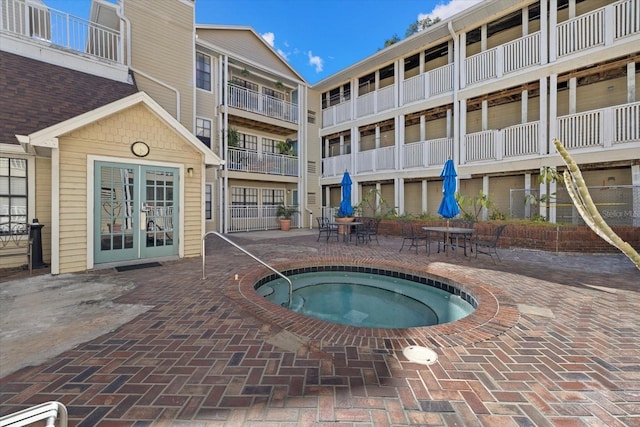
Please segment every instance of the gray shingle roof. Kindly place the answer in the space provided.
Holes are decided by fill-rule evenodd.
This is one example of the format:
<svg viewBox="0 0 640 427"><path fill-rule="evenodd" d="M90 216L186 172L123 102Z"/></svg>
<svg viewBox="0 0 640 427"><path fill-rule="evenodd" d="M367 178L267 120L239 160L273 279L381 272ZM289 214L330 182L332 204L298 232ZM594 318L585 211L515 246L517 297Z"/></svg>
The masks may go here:
<svg viewBox="0 0 640 427"><path fill-rule="evenodd" d="M138 92L136 85L124 83L73 70L6 52L0 50L0 143L18 144L15 134L27 135L110 103Z"/></svg>

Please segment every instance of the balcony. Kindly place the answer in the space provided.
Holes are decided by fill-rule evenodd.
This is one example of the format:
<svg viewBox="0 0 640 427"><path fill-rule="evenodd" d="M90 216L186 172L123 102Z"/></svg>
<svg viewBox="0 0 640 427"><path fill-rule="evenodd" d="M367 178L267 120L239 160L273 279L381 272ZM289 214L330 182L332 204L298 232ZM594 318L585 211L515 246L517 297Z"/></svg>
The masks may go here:
<svg viewBox="0 0 640 427"><path fill-rule="evenodd" d="M557 121L557 130L558 138L568 150L579 150L617 146L640 141L640 102L605 108L559 117Z"/></svg>
<svg viewBox="0 0 640 427"><path fill-rule="evenodd" d="M562 57L594 47L611 45L615 42L631 35L640 33L640 0L622 0L589 13L559 24L556 28L556 57Z"/></svg>
<svg viewBox="0 0 640 427"><path fill-rule="evenodd" d="M239 148L229 148L227 151L227 169L231 171L235 171L298 177L298 157L271 153L265 153Z"/></svg>
<svg viewBox="0 0 640 427"><path fill-rule="evenodd" d="M509 73L540 65L540 42L541 38L540 31L536 33L523 37L505 44L474 55L465 59L465 80L467 85L469 85L495 78L500 78Z"/></svg>
<svg viewBox="0 0 640 427"><path fill-rule="evenodd" d="M449 64L407 79L403 83L402 100L403 104L408 104L412 102L424 100L428 98L453 91L453 64Z"/></svg>
<svg viewBox="0 0 640 427"><path fill-rule="evenodd" d="M228 91L227 102L228 106L242 110L285 121L292 123L298 123L298 105L242 87L232 84L228 84Z"/></svg>
<svg viewBox="0 0 640 427"><path fill-rule="evenodd" d="M403 169L421 169L436 166L441 167L448 158L453 158L453 138L441 138L436 139L410 143L403 145Z"/></svg>
<svg viewBox="0 0 640 427"><path fill-rule="evenodd" d="M38 3L25 2L24 0L0 0L0 32L13 36L49 46L59 47L84 54L94 58L113 63L123 63L123 56L121 50L121 36L119 32L58 10L52 9Z"/></svg>
<svg viewBox="0 0 640 427"><path fill-rule="evenodd" d="M464 146L460 153L465 156L461 160L461 164L486 161L522 159L538 155L546 151L541 149L539 139L539 133L540 121L532 122L511 126L504 129L496 130L489 130L468 134L464 136Z"/></svg>

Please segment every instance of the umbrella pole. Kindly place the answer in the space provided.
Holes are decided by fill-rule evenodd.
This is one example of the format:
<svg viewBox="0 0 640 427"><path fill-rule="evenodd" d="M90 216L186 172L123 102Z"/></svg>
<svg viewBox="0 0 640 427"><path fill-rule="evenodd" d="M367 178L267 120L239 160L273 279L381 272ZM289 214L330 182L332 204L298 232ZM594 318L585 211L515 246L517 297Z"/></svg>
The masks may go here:
<svg viewBox="0 0 640 427"><path fill-rule="evenodd" d="M448 252L449 230L449 219L447 219L446 229L447 228L445 235L445 243L444 241L445 249L445 256L448 256Z"/></svg>

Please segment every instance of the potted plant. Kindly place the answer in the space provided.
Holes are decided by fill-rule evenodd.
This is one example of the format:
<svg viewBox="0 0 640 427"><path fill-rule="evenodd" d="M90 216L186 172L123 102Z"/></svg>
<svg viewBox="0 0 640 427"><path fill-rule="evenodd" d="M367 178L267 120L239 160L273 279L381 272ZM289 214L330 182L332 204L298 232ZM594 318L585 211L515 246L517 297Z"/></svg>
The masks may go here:
<svg viewBox="0 0 640 427"><path fill-rule="evenodd" d="M277 145L278 151L279 149L280 154L291 156L294 155L293 143L292 143L291 139L288 138L284 141L279 141Z"/></svg>
<svg viewBox="0 0 640 427"><path fill-rule="evenodd" d="M291 206L286 206L283 204L279 204L277 211L277 215L280 225L280 229L283 231L289 231L291 227L292 218L293 214L297 213L299 211L295 207Z"/></svg>
<svg viewBox="0 0 640 427"><path fill-rule="evenodd" d="M281 81L276 81L274 85L275 85L275 87L281 90L283 90L285 87L284 83Z"/></svg>

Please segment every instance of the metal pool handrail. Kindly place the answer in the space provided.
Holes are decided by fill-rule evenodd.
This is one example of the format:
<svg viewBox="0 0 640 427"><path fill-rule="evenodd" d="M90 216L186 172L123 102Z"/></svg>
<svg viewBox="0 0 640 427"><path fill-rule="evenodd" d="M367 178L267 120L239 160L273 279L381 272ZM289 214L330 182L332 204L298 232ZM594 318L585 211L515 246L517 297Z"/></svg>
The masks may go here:
<svg viewBox="0 0 640 427"><path fill-rule="evenodd" d="M288 283L289 287L289 292L288 296L287 307L290 308L292 300L293 285L290 279L269 265L238 245L221 234L215 231L212 231L205 233L202 239L202 280L206 280L205 271L205 261L206 257L205 248L205 243L206 237L213 234L235 247L276 274L282 278Z"/></svg>

